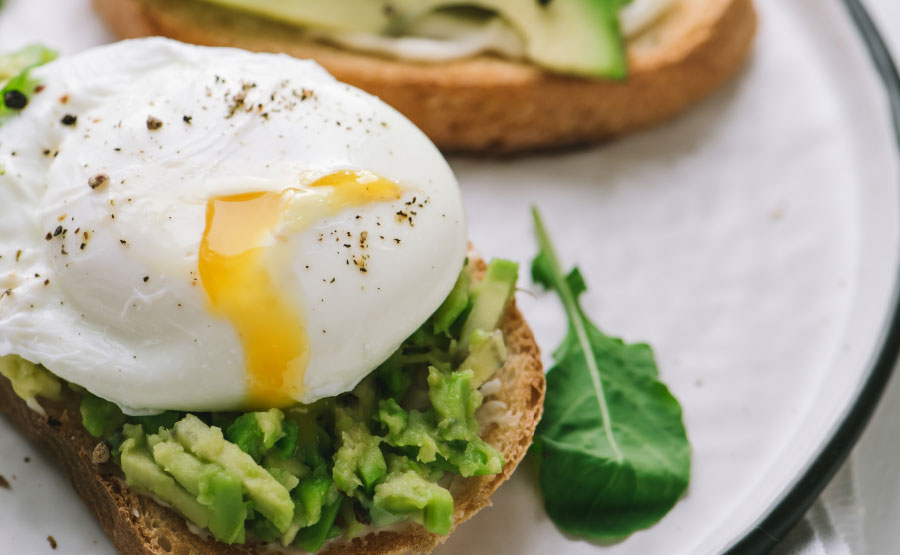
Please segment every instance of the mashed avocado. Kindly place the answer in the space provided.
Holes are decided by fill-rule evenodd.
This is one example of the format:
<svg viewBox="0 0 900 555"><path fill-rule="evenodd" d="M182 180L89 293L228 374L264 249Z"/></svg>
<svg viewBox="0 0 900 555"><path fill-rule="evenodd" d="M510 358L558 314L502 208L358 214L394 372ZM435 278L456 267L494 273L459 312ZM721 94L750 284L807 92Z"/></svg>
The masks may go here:
<svg viewBox="0 0 900 555"><path fill-rule="evenodd" d="M35 399L41 397L49 399L58 399L61 391L61 382L54 376L40 365L33 364L15 355L0 357L0 374L9 379L12 385L14 392L26 402L30 408L39 412L44 412Z"/></svg>
<svg viewBox="0 0 900 555"><path fill-rule="evenodd" d="M195 525L208 529L216 539L225 543L275 542L316 552L330 538L359 535L370 526L379 527L406 520L419 522L431 533L447 534L453 526L453 495L439 483L448 474L466 477L500 473L504 463L503 455L480 437L475 412L483 400L477 388L501 366L507 356L502 333L495 329L515 286L517 266L499 259L490 263L484 279L473 287L470 268L466 267L446 302L387 361L349 393L292 408L242 413L167 413L139 418L123 414L116 405L83 391L81 414L86 430L110 444L130 486L159 497ZM19 396L58 396L61 382L44 369L14 356L0 358L0 372L11 379ZM471 337L461 342L463 332Z"/></svg>

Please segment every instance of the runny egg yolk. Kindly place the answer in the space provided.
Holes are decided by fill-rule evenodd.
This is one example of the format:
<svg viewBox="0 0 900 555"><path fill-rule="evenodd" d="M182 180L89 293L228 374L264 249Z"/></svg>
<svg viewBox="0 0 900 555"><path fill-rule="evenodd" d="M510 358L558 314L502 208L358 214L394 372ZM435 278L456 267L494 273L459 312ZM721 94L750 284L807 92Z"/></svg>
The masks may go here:
<svg viewBox="0 0 900 555"><path fill-rule="evenodd" d="M283 407L294 403L303 393L303 381L310 354L310 349L303 316L294 295L287 295L276 287L265 260L278 259L278 248L284 245L279 236L301 232L322 219L335 216L345 209L375 202L396 201L403 192L397 183L366 172L341 171L323 177L303 188L292 188L279 192L253 192L212 198L207 202L206 225L199 249L199 275L208 296L211 312L229 320L243 345L249 394L247 405L253 408Z"/></svg>

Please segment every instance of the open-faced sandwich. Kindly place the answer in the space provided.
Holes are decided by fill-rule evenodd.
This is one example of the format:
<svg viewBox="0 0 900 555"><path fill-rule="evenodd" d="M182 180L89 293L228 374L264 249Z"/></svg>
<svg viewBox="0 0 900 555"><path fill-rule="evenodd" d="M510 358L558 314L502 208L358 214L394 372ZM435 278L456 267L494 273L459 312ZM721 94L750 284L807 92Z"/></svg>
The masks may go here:
<svg viewBox="0 0 900 555"><path fill-rule="evenodd" d="M669 118L717 88L739 69L748 54L757 23L752 0L291 0L94 0L95 5L114 31L124 38L159 34L194 43L278 52L316 60L338 78L375 94L408 116L442 149L502 153L583 143L625 133Z"/></svg>
<svg viewBox="0 0 900 555"><path fill-rule="evenodd" d="M455 178L439 152L414 125L376 98L334 79L315 63L278 55L191 46L160 38L118 43L54 61L38 49L19 54L34 64L5 85L0 113L0 374L0 407L18 427L60 459L80 494L122 553L267 553L296 548L327 553L428 551L479 509L522 460L540 416L545 384L535 339L512 301L518 265L503 259L482 262L468 248L463 208Z"/></svg>

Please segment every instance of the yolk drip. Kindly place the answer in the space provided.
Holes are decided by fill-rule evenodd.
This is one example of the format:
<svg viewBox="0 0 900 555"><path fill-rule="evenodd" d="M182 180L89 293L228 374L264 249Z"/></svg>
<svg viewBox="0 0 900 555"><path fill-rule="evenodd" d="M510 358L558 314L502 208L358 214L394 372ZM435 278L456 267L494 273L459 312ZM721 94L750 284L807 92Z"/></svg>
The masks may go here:
<svg viewBox="0 0 900 555"><path fill-rule="evenodd" d="M248 406L256 408L281 407L294 403L303 394L303 381L310 354L310 349L303 316L294 295L285 294L276 287L265 262L281 253L278 237L303 231L322 219L334 216L345 209L371 203L398 200L402 194L399 184L366 172L341 171L328 175L301 189L293 188L280 192L255 192L211 198L206 204L206 226L199 249L199 273L213 312L229 320L237 333L244 349L245 364L249 393Z"/></svg>

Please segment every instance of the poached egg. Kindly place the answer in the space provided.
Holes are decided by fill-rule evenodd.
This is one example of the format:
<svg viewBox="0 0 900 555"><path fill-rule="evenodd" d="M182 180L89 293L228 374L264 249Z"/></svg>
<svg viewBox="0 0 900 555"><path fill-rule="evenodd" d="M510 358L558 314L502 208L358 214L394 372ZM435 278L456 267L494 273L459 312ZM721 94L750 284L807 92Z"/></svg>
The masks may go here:
<svg viewBox="0 0 900 555"><path fill-rule="evenodd" d="M335 80L315 63L284 56L196 46L155 38L121 42L61 59L31 71L39 86L24 111L0 123L0 355L17 354L135 414L169 409L202 411L276 407L310 402L350 390L385 359L436 310L452 288L467 255L466 226L457 182L442 155L414 125L377 98Z"/></svg>

